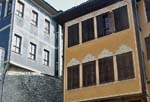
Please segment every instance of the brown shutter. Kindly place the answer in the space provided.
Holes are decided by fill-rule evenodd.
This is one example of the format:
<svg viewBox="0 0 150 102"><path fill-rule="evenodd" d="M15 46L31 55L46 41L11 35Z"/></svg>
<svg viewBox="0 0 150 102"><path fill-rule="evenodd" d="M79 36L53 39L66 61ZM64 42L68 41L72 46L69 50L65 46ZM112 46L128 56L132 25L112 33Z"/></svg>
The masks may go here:
<svg viewBox="0 0 150 102"><path fill-rule="evenodd" d="M97 15L97 29L98 37L100 37L104 36L104 25L103 21L104 23L103 19L103 15L99 15L98 17Z"/></svg>
<svg viewBox="0 0 150 102"><path fill-rule="evenodd" d="M108 14L110 23L110 33L113 33L115 30L115 26L114 17L114 13L113 12L109 12Z"/></svg>

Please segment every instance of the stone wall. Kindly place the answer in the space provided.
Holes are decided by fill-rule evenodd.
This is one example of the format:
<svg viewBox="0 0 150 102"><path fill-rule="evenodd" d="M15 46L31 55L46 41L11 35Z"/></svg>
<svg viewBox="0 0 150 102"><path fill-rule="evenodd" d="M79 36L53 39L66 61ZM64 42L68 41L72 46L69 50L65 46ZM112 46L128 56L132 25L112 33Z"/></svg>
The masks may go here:
<svg viewBox="0 0 150 102"><path fill-rule="evenodd" d="M3 89L3 98L2 96L3 101L1 102L62 102L62 89L61 78L56 78L51 76L43 75L38 73L32 72L18 68L14 67L11 66L7 72L4 82ZM0 80L0 85L3 85L1 84L2 80ZM1 89L0 91L1 93Z"/></svg>

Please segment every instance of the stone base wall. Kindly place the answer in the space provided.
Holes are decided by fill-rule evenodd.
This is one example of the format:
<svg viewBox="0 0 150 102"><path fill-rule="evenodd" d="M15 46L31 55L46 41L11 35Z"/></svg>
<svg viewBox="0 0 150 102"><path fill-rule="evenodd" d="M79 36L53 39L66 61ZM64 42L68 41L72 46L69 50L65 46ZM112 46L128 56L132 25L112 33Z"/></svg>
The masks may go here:
<svg viewBox="0 0 150 102"><path fill-rule="evenodd" d="M3 98L2 96L3 101L1 102L62 102L62 85L61 78L57 78L50 76L44 75L37 73L22 69L12 66L11 66L7 72L6 75L4 82L3 89ZM2 80L0 80L0 88L2 85ZM1 88L0 90L0 95L1 93Z"/></svg>

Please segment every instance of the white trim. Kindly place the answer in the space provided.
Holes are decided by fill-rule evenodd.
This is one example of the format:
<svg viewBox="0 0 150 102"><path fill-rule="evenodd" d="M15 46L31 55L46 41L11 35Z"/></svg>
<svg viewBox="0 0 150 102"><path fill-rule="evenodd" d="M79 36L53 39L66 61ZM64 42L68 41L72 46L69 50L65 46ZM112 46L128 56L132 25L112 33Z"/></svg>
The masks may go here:
<svg viewBox="0 0 150 102"><path fill-rule="evenodd" d="M67 67L70 67L75 65L79 65L80 63L81 62L76 59L74 58L73 57L67 65Z"/></svg>
<svg viewBox="0 0 150 102"><path fill-rule="evenodd" d="M84 63L96 60L96 57L91 54L87 54L83 60L82 59L82 63Z"/></svg>
<svg viewBox="0 0 150 102"><path fill-rule="evenodd" d="M126 45L121 45L123 46L120 46L118 50L117 50L115 54L117 55L120 54L130 52L134 50L132 49Z"/></svg>
<svg viewBox="0 0 150 102"><path fill-rule="evenodd" d="M101 59L104 58L113 56L113 53L108 50L109 49L105 49L100 53L101 54L97 57Z"/></svg>

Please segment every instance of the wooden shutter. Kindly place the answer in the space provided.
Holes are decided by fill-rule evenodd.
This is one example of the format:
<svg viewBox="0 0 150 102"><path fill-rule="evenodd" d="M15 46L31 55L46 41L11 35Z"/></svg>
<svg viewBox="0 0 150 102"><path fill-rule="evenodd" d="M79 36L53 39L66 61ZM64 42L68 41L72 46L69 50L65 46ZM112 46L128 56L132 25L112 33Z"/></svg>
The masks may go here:
<svg viewBox="0 0 150 102"><path fill-rule="evenodd" d="M68 28L68 47L69 47L79 44L79 24L74 24L76 25L73 25L69 27Z"/></svg>
<svg viewBox="0 0 150 102"><path fill-rule="evenodd" d="M97 15L97 29L98 37L100 37L104 36L104 25L103 21L104 23L103 19L103 15L99 15L98 17Z"/></svg>
<svg viewBox="0 0 150 102"><path fill-rule="evenodd" d="M84 87L91 86L96 84L96 68L95 61L91 62L85 63L83 65L83 85Z"/></svg>
<svg viewBox="0 0 150 102"><path fill-rule="evenodd" d="M114 17L114 13L112 12L110 12L108 13L110 25L110 33L113 33L115 30L115 26Z"/></svg>
<svg viewBox="0 0 150 102"><path fill-rule="evenodd" d="M122 30L128 29L129 27L129 22L128 15L127 6L123 6L123 7L117 9L112 12L114 12L115 26L115 31L118 32Z"/></svg>
<svg viewBox="0 0 150 102"><path fill-rule="evenodd" d="M102 83L113 82L114 80L114 68L113 61L113 57L107 57L109 58L104 58L99 60L99 80L102 85Z"/></svg>
<svg viewBox="0 0 150 102"><path fill-rule="evenodd" d="M118 80L124 80L131 79L135 77L134 70L133 60L132 56L132 52L127 52L129 53L126 53L118 55L117 55L116 59L117 57L117 61L118 75Z"/></svg>
<svg viewBox="0 0 150 102"><path fill-rule="evenodd" d="M89 19L85 21L82 22L82 42L84 42L94 39L94 22L92 17L91 19Z"/></svg>
<svg viewBox="0 0 150 102"><path fill-rule="evenodd" d="M67 79L68 79L67 83L68 87L68 90L73 89L79 88L79 65L75 66L73 66L68 68L68 72L67 70L68 75Z"/></svg>
<svg viewBox="0 0 150 102"><path fill-rule="evenodd" d="M147 59L149 60L150 58L150 37L146 37L148 38L145 38L145 42L147 55Z"/></svg>

